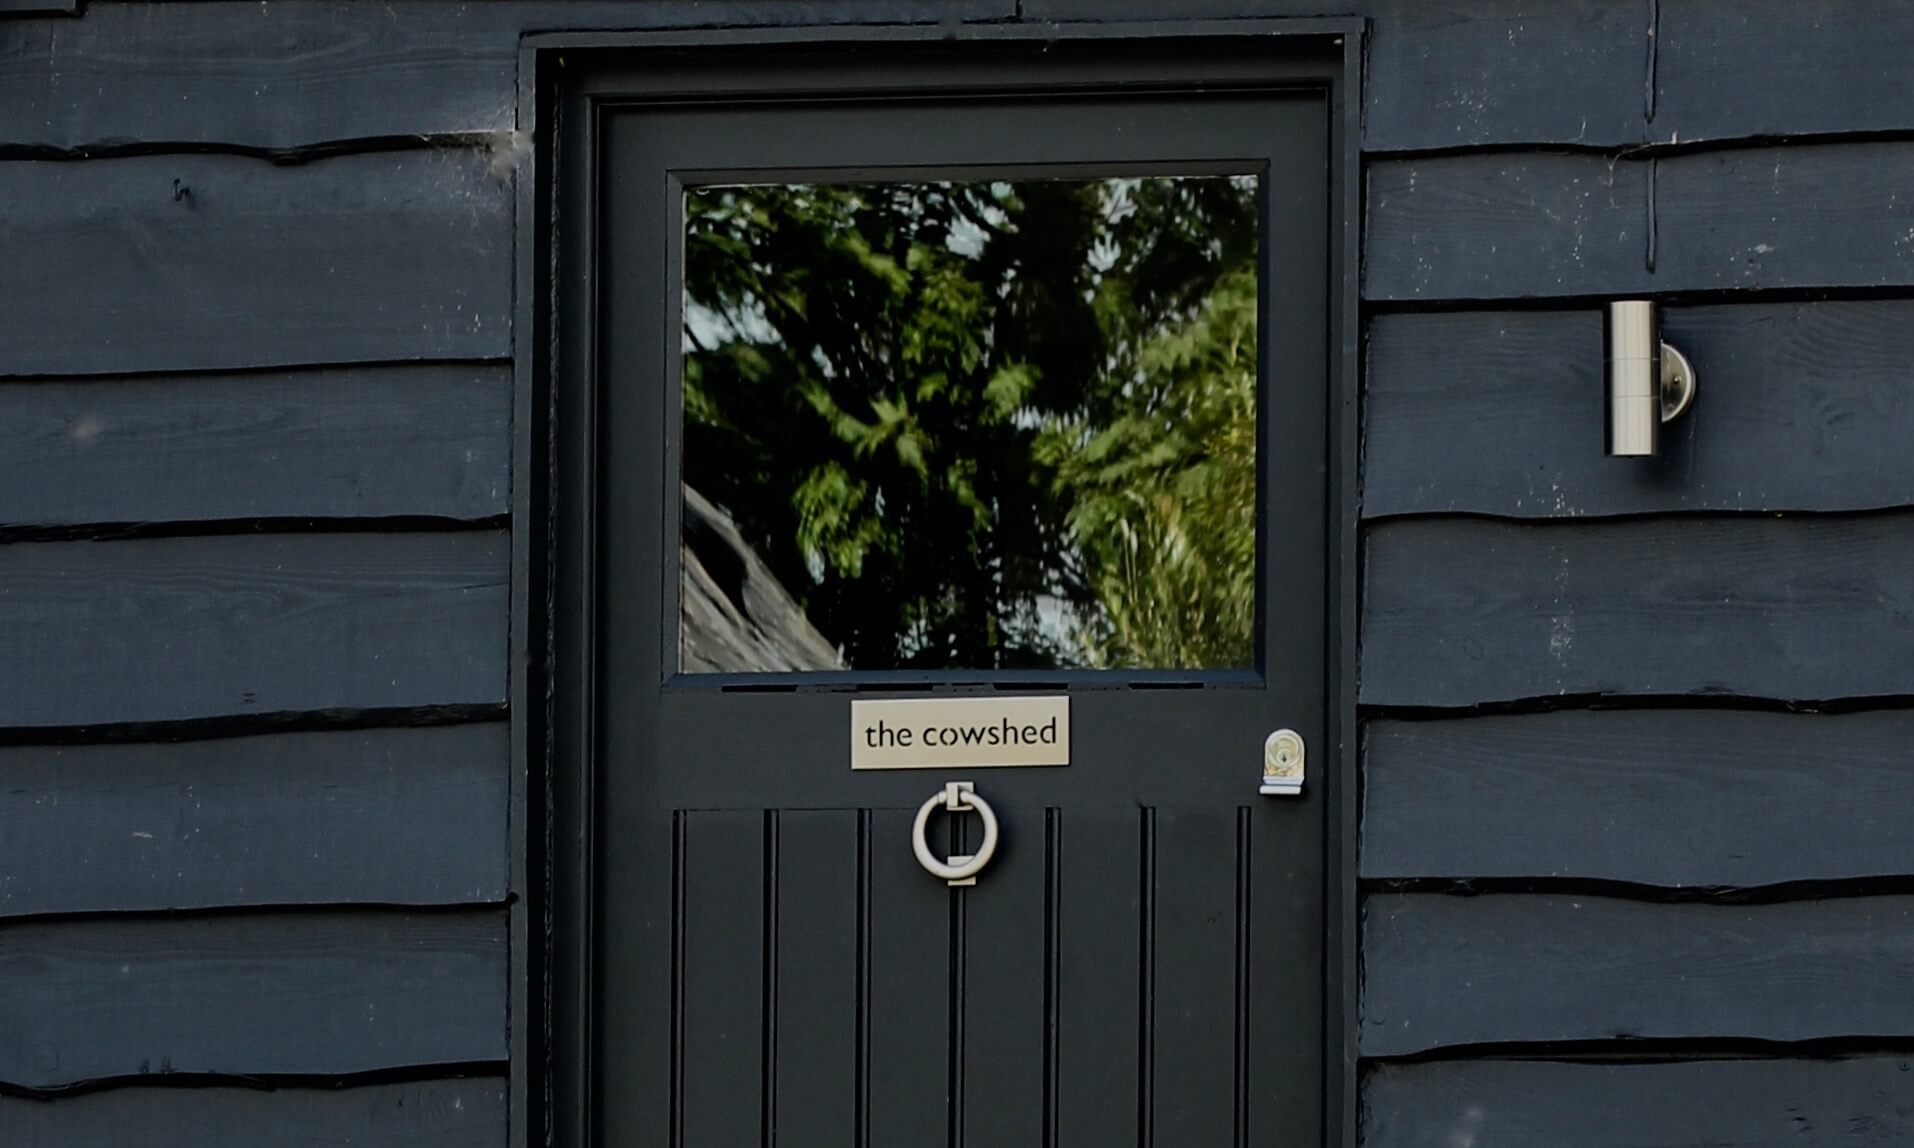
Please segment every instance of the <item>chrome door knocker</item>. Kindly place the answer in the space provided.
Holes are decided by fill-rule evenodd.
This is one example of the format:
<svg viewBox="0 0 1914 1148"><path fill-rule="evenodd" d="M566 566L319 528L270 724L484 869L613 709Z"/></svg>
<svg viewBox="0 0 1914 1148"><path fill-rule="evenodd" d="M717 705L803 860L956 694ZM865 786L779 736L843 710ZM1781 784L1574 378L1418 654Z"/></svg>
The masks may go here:
<svg viewBox="0 0 1914 1148"><path fill-rule="evenodd" d="M912 840L915 856L924 869L953 887L976 885L976 876L990 861L997 847L999 835L998 822L993 809L975 790L972 781L947 782L943 789L923 803L917 813L912 830ZM940 806L954 813L975 812L982 820L983 837L974 854L950 856L946 861L938 861L929 848L926 833L930 813Z"/></svg>

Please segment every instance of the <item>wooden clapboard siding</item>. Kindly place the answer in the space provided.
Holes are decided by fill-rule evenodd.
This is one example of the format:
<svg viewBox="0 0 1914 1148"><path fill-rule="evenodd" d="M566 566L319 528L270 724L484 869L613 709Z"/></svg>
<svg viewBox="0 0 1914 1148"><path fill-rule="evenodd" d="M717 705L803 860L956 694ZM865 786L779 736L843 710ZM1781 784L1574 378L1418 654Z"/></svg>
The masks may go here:
<svg viewBox="0 0 1914 1148"><path fill-rule="evenodd" d="M1736 695L1792 701L1898 696L1908 693L1914 657L1914 516L1899 512L1851 517L1728 517L1536 524L1449 518L1397 519L1367 530L1361 699L1371 706L1458 706L1557 695Z"/></svg>
<svg viewBox="0 0 1914 1148"><path fill-rule="evenodd" d="M1364 983L1360 1050L1367 1057L1399 1056L1461 1046L1540 1042L1702 1038L1791 1042L1853 1036L1903 1039L1914 1035L1914 896L1879 896L1758 905L1664 904L1568 895L1501 895L1376 894L1364 901Z"/></svg>
<svg viewBox="0 0 1914 1148"><path fill-rule="evenodd" d="M1371 721L1364 732L1364 825L1361 871L1364 878L1595 878L1670 887L1701 886L1736 888L1914 875L1907 814L1914 806L1914 711L1896 710L1834 716L1715 710L1617 710L1421 721Z"/></svg>
<svg viewBox="0 0 1914 1148"><path fill-rule="evenodd" d="M1645 6L1601 0L1565 0L1539 5L1532 0L1398 0L1378 13L1368 47L1363 146L1372 151L1543 143L1601 147L1640 143L1645 137L1642 74L1650 19Z"/></svg>
<svg viewBox="0 0 1914 1148"><path fill-rule="evenodd" d="M1815 1145L1830 1148L1894 1148L1914 1141L1914 1067L1906 1057L1869 1056L1840 1059L1716 1059L1688 1063L1608 1064L1495 1061L1379 1065L1365 1075L1362 1109L1363 1142L1373 1148L1536 1148L1543 1145L1582 1148L1716 1148L1743 1146Z"/></svg>
<svg viewBox="0 0 1914 1148"><path fill-rule="evenodd" d="M1408 158L1367 164L1363 291L1368 300L1397 302L1610 294L1651 290L1646 261L1649 222L1647 164L1588 154L1523 152Z"/></svg>
<svg viewBox="0 0 1914 1148"><path fill-rule="evenodd" d="M1726 149L1650 159L1578 154L1474 154L1397 160L1370 165L1364 291L1371 301L1402 302L1628 294L1744 288L1873 288L1914 284L1914 202L1904 193L1914 175L1914 142L1839 142L1800 146ZM1651 164L1655 178L1652 264L1648 207Z"/></svg>
<svg viewBox="0 0 1914 1148"><path fill-rule="evenodd" d="M1909 287L1908 144L1842 137L1909 131L1914 13L1862 0L1193 0L605 2L162 4L59 0L0 0L0 375L47 380L0 387L0 529L374 518L497 519L505 510L504 358L510 354L519 35L544 29L963 19L1139 19L1356 13L1370 17L1364 82L1369 324L1364 505L1370 518L1362 678L1370 705L1459 708L1571 693L1894 699L1910 691L1907 515L1772 518L1760 512L1875 511L1910 506L1907 302L1772 303L1737 293ZM235 913L0 922L0 1083L50 1085L151 1071L330 1076L452 1063L505 1066L505 908L394 913L363 902L498 902L508 824L501 726L477 725L0 751L0 915L215 906ZM1809 716L1685 708L1369 722L1362 871L1378 881L1480 877L1752 888L1907 877L1902 711ZM502 705L507 672L504 536L368 532L0 545L0 726L37 728L367 709ZM1906 898L1873 896L1759 905L1380 893L1367 897L1368 1053L1467 1056L1507 1039L1540 1056L1626 1035L1709 1041L1908 1038ZM1374 1065L1365 1073L1363 1139L1373 1145L1901 1144L1911 1138L1905 1058L1823 1060L1802 1058L1615 1066L1488 1059ZM41 1100L0 1096L0 1126L33 1148L182 1143L507 1145L505 1082L481 1078L328 1090L128 1087ZM1667 330L1703 371L1701 404L1652 464L1600 458L1599 301L1615 294L1701 292L1720 306L1671 308ZM1553 311L1389 312L1499 300L1563 300ZM1631 516L1601 523L1464 522L1454 512L1512 518ZM1808 134L1825 145L1697 150ZM246 914L248 903L336 906Z"/></svg>
<svg viewBox="0 0 1914 1148"><path fill-rule="evenodd" d="M502 722L424 728L297 733L178 743L0 748L0 902L0 915L354 902L421 905L503 901L507 891L508 727Z"/></svg>
<svg viewBox="0 0 1914 1148"><path fill-rule="evenodd" d="M1550 143L1596 147L1635 144L1646 138L1644 72L1650 23L1647 7L1603 0L1390 0L1327 2L1323 0L1201 0L1167 5L1158 0L1025 0L1021 8L1027 18L1078 20L1355 15L1369 17L1362 146L1380 152L1487 145Z"/></svg>
<svg viewBox="0 0 1914 1148"><path fill-rule="evenodd" d="M244 156L175 154L75 162L31 161L0 162L0 242L9 254L0 265L0 376L175 371L414 359L501 358L510 353L513 175L479 150L435 149L348 155L287 167Z"/></svg>
<svg viewBox="0 0 1914 1148"><path fill-rule="evenodd" d="M628 3L620 0L553 0L549 2L418 0L382 8L349 0L278 0L241 18L232 4L167 4L96 0L77 24L41 22L0 29L0 147L109 150L136 144L204 144L281 151L359 140L470 137L481 142L517 127L517 56L523 32L611 28L654 29L719 26L992 19L1011 15L1015 0L735 0ZM495 143L509 153L509 138Z"/></svg>
<svg viewBox="0 0 1914 1148"><path fill-rule="evenodd" d="M132 1086L47 1101L0 1095L0 1126L7 1130L9 1148L176 1148L184 1142L240 1148L318 1148L333 1144L358 1148L506 1148L506 1085L501 1079L481 1077L372 1085L343 1089L245 1087L185 1088Z"/></svg>
<svg viewBox="0 0 1914 1148"><path fill-rule="evenodd" d="M1698 141L1866 132L1902 132L1914 127L1914 75L1905 64L1914 56L1914 12L1905 5L1861 0L1659 0L1658 99L1652 134L1657 140Z"/></svg>
<svg viewBox="0 0 1914 1148"><path fill-rule="evenodd" d="M1602 308L1382 315L1369 324L1363 513L1374 516L1453 511L1520 517L1584 516L1686 510L1861 510L1914 504L1914 304L1902 299L1667 308L1663 335L1701 366L1706 404L1665 430L1660 458L1630 463L1603 457Z"/></svg>
<svg viewBox="0 0 1914 1148"><path fill-rule="evenodd" d="M506 1060L507 924L503 909L420 913L362 910L251 915L110 917L0 924L0 1083L48 1090L103 1079L163 1073L330 1077L417 1066Z"/></svg>
<svg viewBox="0 0 1914 1148"><path fill-rule="evenodd" d="M1907 192L1914 179L1914 142L1857 142L1726 150L1679 156L1659 162L1657 205L1658 261L1654 280L1664 290L1789 287L1899 287L1914 283L1914 201Z"/></svg>
<svg viewBox="0 0 1914 1148"><path fill-rule="evenodd" d="M1357 6L1344 0L1185 0L1170 10L1168 6L1144 0L1023 0L1022 15L1028 20L1113 21L1143 21L1167 19L1216 19L1262 17L1304 17L1331 14L1336 10L1354 11ZM1389 0L1361 6L1372 11L1387 6Z"/></svg>
<svg viewBox="0 0 1914 1148"><path fill-rule="evenodd" d="M510 383L508 367L488 364L430 364L254 373L0 383L0 527L276 518L353 518L411 516L480 519L504 515L510 494Z"/></svg>
<svg viewBox="0 0 1914 1148"><path fill-rule="evenodd" d="M0 547L0 713L0 726L37 727L154 722L314 710L503 704L506 697L509 545L500 531L438 533L241 535L100 542L17 543Z"/></svg>

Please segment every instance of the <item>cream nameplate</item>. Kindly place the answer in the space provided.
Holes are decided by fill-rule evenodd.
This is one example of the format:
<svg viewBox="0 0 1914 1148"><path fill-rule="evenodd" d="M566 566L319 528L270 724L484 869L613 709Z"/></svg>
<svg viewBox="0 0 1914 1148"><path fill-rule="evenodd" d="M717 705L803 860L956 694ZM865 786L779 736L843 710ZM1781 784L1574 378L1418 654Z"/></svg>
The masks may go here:
<svg viewBox="0 0 1914 1148"><path fill-rule="evenodd" d="M1068 766L1070 754L1069 699L1068 695L1025 697L976 697L939 699L853 700L851 708L851 766L853 770L1014 766Z"/></svg>

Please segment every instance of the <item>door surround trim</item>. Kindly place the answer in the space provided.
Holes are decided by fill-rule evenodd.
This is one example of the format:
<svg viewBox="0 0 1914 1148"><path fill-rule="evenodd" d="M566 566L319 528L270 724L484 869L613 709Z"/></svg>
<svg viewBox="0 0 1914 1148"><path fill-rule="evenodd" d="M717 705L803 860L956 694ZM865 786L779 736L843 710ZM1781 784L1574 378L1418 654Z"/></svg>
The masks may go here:
<svg viewBox="0 0 1914 1148"><path fill-rule="evenodd" d="M1288 81L1324 91L1330 118L1330 323L1325 346L1328 370L1328 581L1326 719L1330 736L1319 777L1328 808L1324 860L1325 950L1324 1143L1354 1148L1356 1137L1358 727L1356 709L1359 475L1360 92L1365 22L1357 17L1096 23L953 24L534 33L521 39L516 132L500 146L516 160L512 681L510 699L514 740L512 886L522 891L512 924L511 1143L576 1148L592 1144L592 1000L590 982L595 701L590 574L595 552L593 498L595 424L586 372L562 371L557 299L567 284L557 262L566 244L596 242L589 234L560 233L560 221L594 219L593 196L565 174L555 146L569 79L580 74L579 63L641 56L651 49L718 54L775 45L827 48L1066 41L1266 43Z"/></svg>

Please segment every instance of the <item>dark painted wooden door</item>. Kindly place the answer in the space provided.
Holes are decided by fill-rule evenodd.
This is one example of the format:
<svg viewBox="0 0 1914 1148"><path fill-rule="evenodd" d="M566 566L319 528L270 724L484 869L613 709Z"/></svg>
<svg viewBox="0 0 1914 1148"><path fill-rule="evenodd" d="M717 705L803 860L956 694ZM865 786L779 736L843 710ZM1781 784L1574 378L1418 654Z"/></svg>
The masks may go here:
<svg viewBox="0 0 1914 1148"><path fill-rule="evenodd" d="M598 405L595 607L597 750L594 901L595 1087L602 1141L610 1145L781 1146L1304 1145L1322 1141L1324 810L1319 783L1293 798L1259 796L1265 737L1290 726L1316 749L1324 737L1328 118L1322 93L1243 80L1203 91L1112 95L1098 85L1165 67L1142 56L1062 82L1031 61L1010 60L991 94L957 65L868 67L872 88L950 83L938 100L876 95L824 102L756 96L604 109L564 138L593 155L593 185L575 203L596 206L594 355ZM1131 669L956 666L690 672L685 631L693 608L687 531L727 526L685 488L685 243L687 196L707 186L1217 175L1254 177L1257 231L1255 480L1239 528L1256 536L1254 624L1243 665ZM855 699L1067 695L1073 728L1067 767L851 771L851 705ZM970 780L1000 818L1000 847L973 887L953 888L921 868L911 848L913 815L947 780ZM974 816L934 816L933 850L944 855L977 844ZM685 80L724 91L774 82L759 79Z"/></svg>

